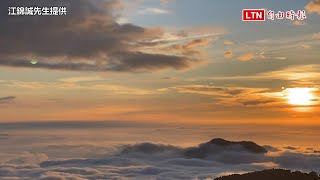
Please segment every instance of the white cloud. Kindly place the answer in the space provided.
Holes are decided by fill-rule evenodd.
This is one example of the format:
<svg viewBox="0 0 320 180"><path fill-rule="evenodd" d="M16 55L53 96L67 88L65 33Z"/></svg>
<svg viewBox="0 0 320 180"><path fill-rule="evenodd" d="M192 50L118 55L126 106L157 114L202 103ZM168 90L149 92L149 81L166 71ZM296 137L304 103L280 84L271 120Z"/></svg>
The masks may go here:
<svg viewBox="0 0 320 180"><path fill-rule="evenodd" d="M148 7L150 8L141 9L143 10L138 11L139 14L148 15L156 15L167 14L171 13L167 10L158 8L154 8Z"/></svg>
<svg viewBox="0 0 320 180"><path fill-rule="evenodd" d="M117 19L116 22L122 25L125 24L129 23L129 22L128 18L124 17L121 17Z"/></svg>

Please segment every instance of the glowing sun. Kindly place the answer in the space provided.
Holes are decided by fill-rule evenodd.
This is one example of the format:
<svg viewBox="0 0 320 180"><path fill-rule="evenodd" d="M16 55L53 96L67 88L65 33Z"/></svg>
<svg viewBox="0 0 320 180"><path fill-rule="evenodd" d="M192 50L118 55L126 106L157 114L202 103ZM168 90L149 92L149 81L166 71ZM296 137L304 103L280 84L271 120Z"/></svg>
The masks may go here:
<svg viewBox="0 0 320 180"><path fill-rule="evenodd" d="M314 99L316 99L315 95L312 92L316 90L313 88L287 88L286 90L285 88L286 97L288 101L289 104L294 105L304 106L313 105L314 103Z"/></svg>

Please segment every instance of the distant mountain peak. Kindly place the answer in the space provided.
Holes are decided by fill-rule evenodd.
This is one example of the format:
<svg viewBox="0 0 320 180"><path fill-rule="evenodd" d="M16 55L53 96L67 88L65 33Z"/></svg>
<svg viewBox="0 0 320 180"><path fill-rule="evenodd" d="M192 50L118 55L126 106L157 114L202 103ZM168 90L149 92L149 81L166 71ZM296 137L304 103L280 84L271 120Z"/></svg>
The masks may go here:
<svg viewBox="0 0 320 180"><path fill-rule="evenodd" d="M225 151L245 151L251 153L255 153L260 154L269 152L266 149L251 141L242 141L238 142L230 141L220 138L215 138L207 142L199 145L198 147L190 148L185 151L185 155L188 157L193 158L203 158L212 153L215 153L222 150Z"/></svg>
<svg viewBox="0 0 320 180"><path fill-rule="evenodd" d="M236 142L232 141L228 141L224 139L220 138L215 138L206 143L208 144L212 144L220 146L225 146L240 145L244 148L250 152L255 153L267 153L267 150L261 146L251 141L242 141Z"/></svg>

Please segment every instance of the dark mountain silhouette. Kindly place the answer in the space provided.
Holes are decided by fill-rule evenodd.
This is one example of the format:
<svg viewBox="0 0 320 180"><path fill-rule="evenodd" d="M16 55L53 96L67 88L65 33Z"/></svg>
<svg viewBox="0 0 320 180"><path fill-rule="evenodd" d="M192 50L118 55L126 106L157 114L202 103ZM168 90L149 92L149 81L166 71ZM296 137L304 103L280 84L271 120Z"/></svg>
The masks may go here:
<svg viewBox="0 0 320 180"><path fill-rule="evenodd" d="M169 145L156 144L145 142L147 143L142 143L129 146L125 147L121 152L121 154L136 153L136 152L150 154L156 153L169 152L176 152L181 151L181 149L177 147Z"/></svg>
<svg viewBox="0 0 320 180"><path fill-rule="evenodd" d="M269 169L271 170L266 170L255 172L240 175L238 174L231 175L217 178L214 179L217 180L319 180L319 176L315 172L307 173L303 173L299 171L297 171L293 172L289 170L279 169Z"/></svg>
<svg viewBox="0 0 320 180"><path fill-rule="evenodd" d="M224 150L239 151L244 151L252 153L267 153L267 150L264 148L251 141L242 141L238 142L228 141L221 138L217 138L210 140L211 141L199 145L198 147L190 148L185 151L185 155L188 157L193 158L203 158L210 154L210 153L214 153L218 151Z"/></svg>
<svg viewBox="0 0 320 180"><path fill-rule="evenodd" d="M251 141L246 141L234 142L225 140L220 138L215 138L217 139L213 139L207 143L212 144L213 144L221 146L225 146L240 145L244 148L250 152L255 153L267 153L267 150L262 147Z"/></svg>

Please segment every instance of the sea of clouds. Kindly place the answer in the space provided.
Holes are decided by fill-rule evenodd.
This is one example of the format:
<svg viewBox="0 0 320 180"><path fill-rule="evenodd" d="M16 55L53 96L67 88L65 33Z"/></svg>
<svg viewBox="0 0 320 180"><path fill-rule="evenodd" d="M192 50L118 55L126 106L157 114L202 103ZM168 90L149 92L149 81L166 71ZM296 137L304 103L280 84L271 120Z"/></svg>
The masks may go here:
<svg viewBox="0 0 320 180"><path fill-rule="evenodd" d="M224 149L225 148L218 149L204 158L189 158L183 153L189 148L204 142L204 141L191 145L181 145L164 143L166 136L155 139L154 142L143 142L142 137L153 136L153 134L148 135L148 131L156 131L156 129L148 127L146 132L146 129L135 127L133 132L131 128L108 127L90 130L83 127L71 128L52 127L52 128L41 127L33 128L30 127L26 128L6 127L5 131L1 125L1 132L6 132L0 134L0 179L7 180L18 179L63 180L110 179L119 179L164 180L193 179L209 180L219 176L235 173L241 173L272 168L286 168L294 170L311 171L320 172L320 156L317 147L273 146L264 146L269 152L265 154L255 154L244 151L239 147ZM173 128L171 132L187 131L183 128L177 129ZM130 140L130 136L135 137ZM141 139L139 142L136 138ZM117 136L116 140L113 138Z"/></svg>

